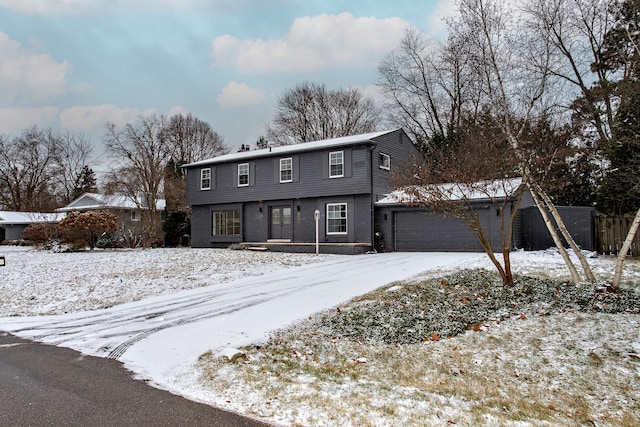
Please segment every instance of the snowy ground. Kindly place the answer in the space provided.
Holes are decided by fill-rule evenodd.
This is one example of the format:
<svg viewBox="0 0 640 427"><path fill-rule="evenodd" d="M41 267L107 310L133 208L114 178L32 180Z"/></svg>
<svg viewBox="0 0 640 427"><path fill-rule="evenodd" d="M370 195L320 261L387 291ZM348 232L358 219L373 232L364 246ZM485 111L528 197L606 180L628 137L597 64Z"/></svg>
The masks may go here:
<svg viewBox="0 0 640 427"><path fill-rule="evenodd" d="M284 256L276 253L202 249L168 249L107 251L99 250L80 253L56 253L34 250L29 247L0 246L0 255L5 254L6 266L0 269L0 317L54 314L60 314L104 308L153 296L170 294L175 292L229 282L250 276L258 276L290 267L334 259L334 255L311 256L307 254L288 254Z"/></svg>
<svg viewBox="0 0 640 427"><path fill-rule="evenodd" d="M191 398L286 424L303 425L394 425L411 424L411 399L405 398L408 390L386 386L372 391L392 402L401 402L399 416L385 418L373 411L367 420L367 409L355 413L349 422L328 416L323 405L301 404L300 400L270 399L256 390L248 391L240 371L225 365L230 383L223 391L201 379L202 372L210 376L211 363L195 367L199 355L211 349L208 358L227 350L201 341L211 339L232 348L264 340L266 332L393 281L410 277L427 277L461 268L491 267L484 254L384 254L372 256L347 256L264 253L222 250L167 249L63 254L35 251L28 248L0 247L0 253L7 257L7 267L0 267L0 329L47 342L71 347L90 354L118 358L139 375L162 387ZM568 278L561 258L553 251L513 253L514 270L519 273ZM634 340L630 348L637 353L639 338L634 335L624 336L624 328L638 330L638 316L633 314L622 322L615 316L581 322L603 326L607 322L620 324L617 341ZM462 420L469 407L449 401L442 404L443 425L454 419ZM605 257L589 260L601 280L611 279L613 260ZM626 287L640 283L640 262L629 261L625 271ZM546 320L531 320L525 329L533 333L550 328ZM314 380L300 373L300 383L291 394L306 390ZM503 334L519 335L523 326L504 323ZM318 277L316 283L294 284L303 273ZM172 357L160 357L161 346L173 347ZM473 363L495 357L488 353L480 357L468 356ZM352 286L330 287L340 279L347 280ZM465 340L463 336L458 344L442 343L457 351ZM117 326L119 342L107 340ZM342 392L353 395L359 384L353 384ZM346 399L342 405L357 406L359 402ZM640 370L636 364L632 376L638 377ZM366 267L372 258L379 265ZM320 266L330 266L330 275ZM353 277L342 277L352 269ZM617 352L614 342L608 349Z"/></svg>

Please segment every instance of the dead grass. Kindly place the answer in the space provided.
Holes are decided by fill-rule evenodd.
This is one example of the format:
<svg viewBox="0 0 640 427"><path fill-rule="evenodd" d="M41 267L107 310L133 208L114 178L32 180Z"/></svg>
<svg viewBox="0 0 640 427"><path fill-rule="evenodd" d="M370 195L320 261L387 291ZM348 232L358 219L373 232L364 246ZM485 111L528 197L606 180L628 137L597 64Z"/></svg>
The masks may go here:
<svg viewBox="0 0 640 427"><path fill-rule="evenodd" d="M536 312L483 322L476 328L450 338L434 336L424 342L395 344L343 335L327 335L328 319L340 315L317 316L274 334L266 346L246 349L247 359L231 364L208 353L199 362L204 379L221 405L286 425L329 426L498 425L505 426L635 426L640 424L640 315L635 313L607 313L564 309L557 313L543 316ZM368 299L392 299L393 292L382 291L352 303L358 306ZM415 295L415 289L410 287L410 295Z"/></svg>

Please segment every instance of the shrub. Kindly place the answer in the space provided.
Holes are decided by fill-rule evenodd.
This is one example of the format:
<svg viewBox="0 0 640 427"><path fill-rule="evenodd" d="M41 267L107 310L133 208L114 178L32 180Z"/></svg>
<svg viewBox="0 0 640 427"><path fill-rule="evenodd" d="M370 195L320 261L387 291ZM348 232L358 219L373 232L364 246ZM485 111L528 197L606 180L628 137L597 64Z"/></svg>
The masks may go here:
<svg viewBox="0 0 640 427"><path fill-rule="evenodd" d="M118 218L113 214L107 211L89 211L87 212L70 212L60 223L60 231L62 240L77 249L87 247L94 248L99 238L118 229Z"/></svg>
<svg viewBox="0 0 640 427"><path fill-rule="evenodd" d="M23 238L32 244L37 245L43 245L51 242L58 237L59 231L58 224L50 223L38 223L27 226L23 232Z"/></svg>

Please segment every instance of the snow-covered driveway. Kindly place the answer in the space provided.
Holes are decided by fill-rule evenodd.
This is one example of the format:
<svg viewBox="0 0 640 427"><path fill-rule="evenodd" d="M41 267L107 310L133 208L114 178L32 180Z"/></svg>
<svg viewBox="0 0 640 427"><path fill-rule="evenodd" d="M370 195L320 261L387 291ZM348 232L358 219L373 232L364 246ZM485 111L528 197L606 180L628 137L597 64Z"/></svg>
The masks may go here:
<svg viewBox="0 0 640 427"><path fill-rule="evenodd" d="M70 347L88 354L119 359L135 372L159 385L177 392L185 392L178 384L185 380L184 375L190 372L199 355L209 350L216 352L228 347L235 347L263 341L270 331L396 280L400 280L433 268L457 263L483 255L476 254L431 253L388 253L358 256L338 257L328 261L291 268L268 274L123 304L107 309L54 316L0 318L0 329L28 338L51 344Z"/></svg>

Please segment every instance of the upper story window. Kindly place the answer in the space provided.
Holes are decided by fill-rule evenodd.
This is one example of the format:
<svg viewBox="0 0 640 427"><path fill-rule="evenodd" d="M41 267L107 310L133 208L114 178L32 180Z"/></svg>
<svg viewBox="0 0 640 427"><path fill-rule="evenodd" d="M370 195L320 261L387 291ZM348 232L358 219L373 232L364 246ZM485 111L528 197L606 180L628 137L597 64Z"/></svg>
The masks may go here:
<svg viewBox="0 0 640 427"><path fill-rule="evenodd" d="M329 178L344 177L344 151L339 151L337 152L333 152L329 153Z"/></svg>
<svg viewBox="0 0 640 427"><path fill-rule="evenodd" d="M136 222L141 221L141 219L138 211L134 210L132 211L131 212L131 220L132 222Z"/></svg>
<svg viewBox="0 0 640 427"><path fill-rule="evenodd" d="M207 190L211 189L211 169L209 168L205 168L200 170L201 174L200 175L200 189L203 190Z"/></svg>
<svg viewBox="0 0 640 427"><path fill-rule="evenodd" d="M248 186L249 184L249 163L241 163L243 164L238 164L238 186Z"/></svg>
<svg viewBox="0 0 640 427"><path fill-rule="evenodd" d="M284 158L280 160L280 183L292 182L292 177L293 167L292 158Z"/></svg>
<svg viewBox="0 0 640 427"><path fill-rule="evenodd" d="M379 165L380 169L389 170L390 170L390 156L387 154L383 153L379 153Z"/></svg>

